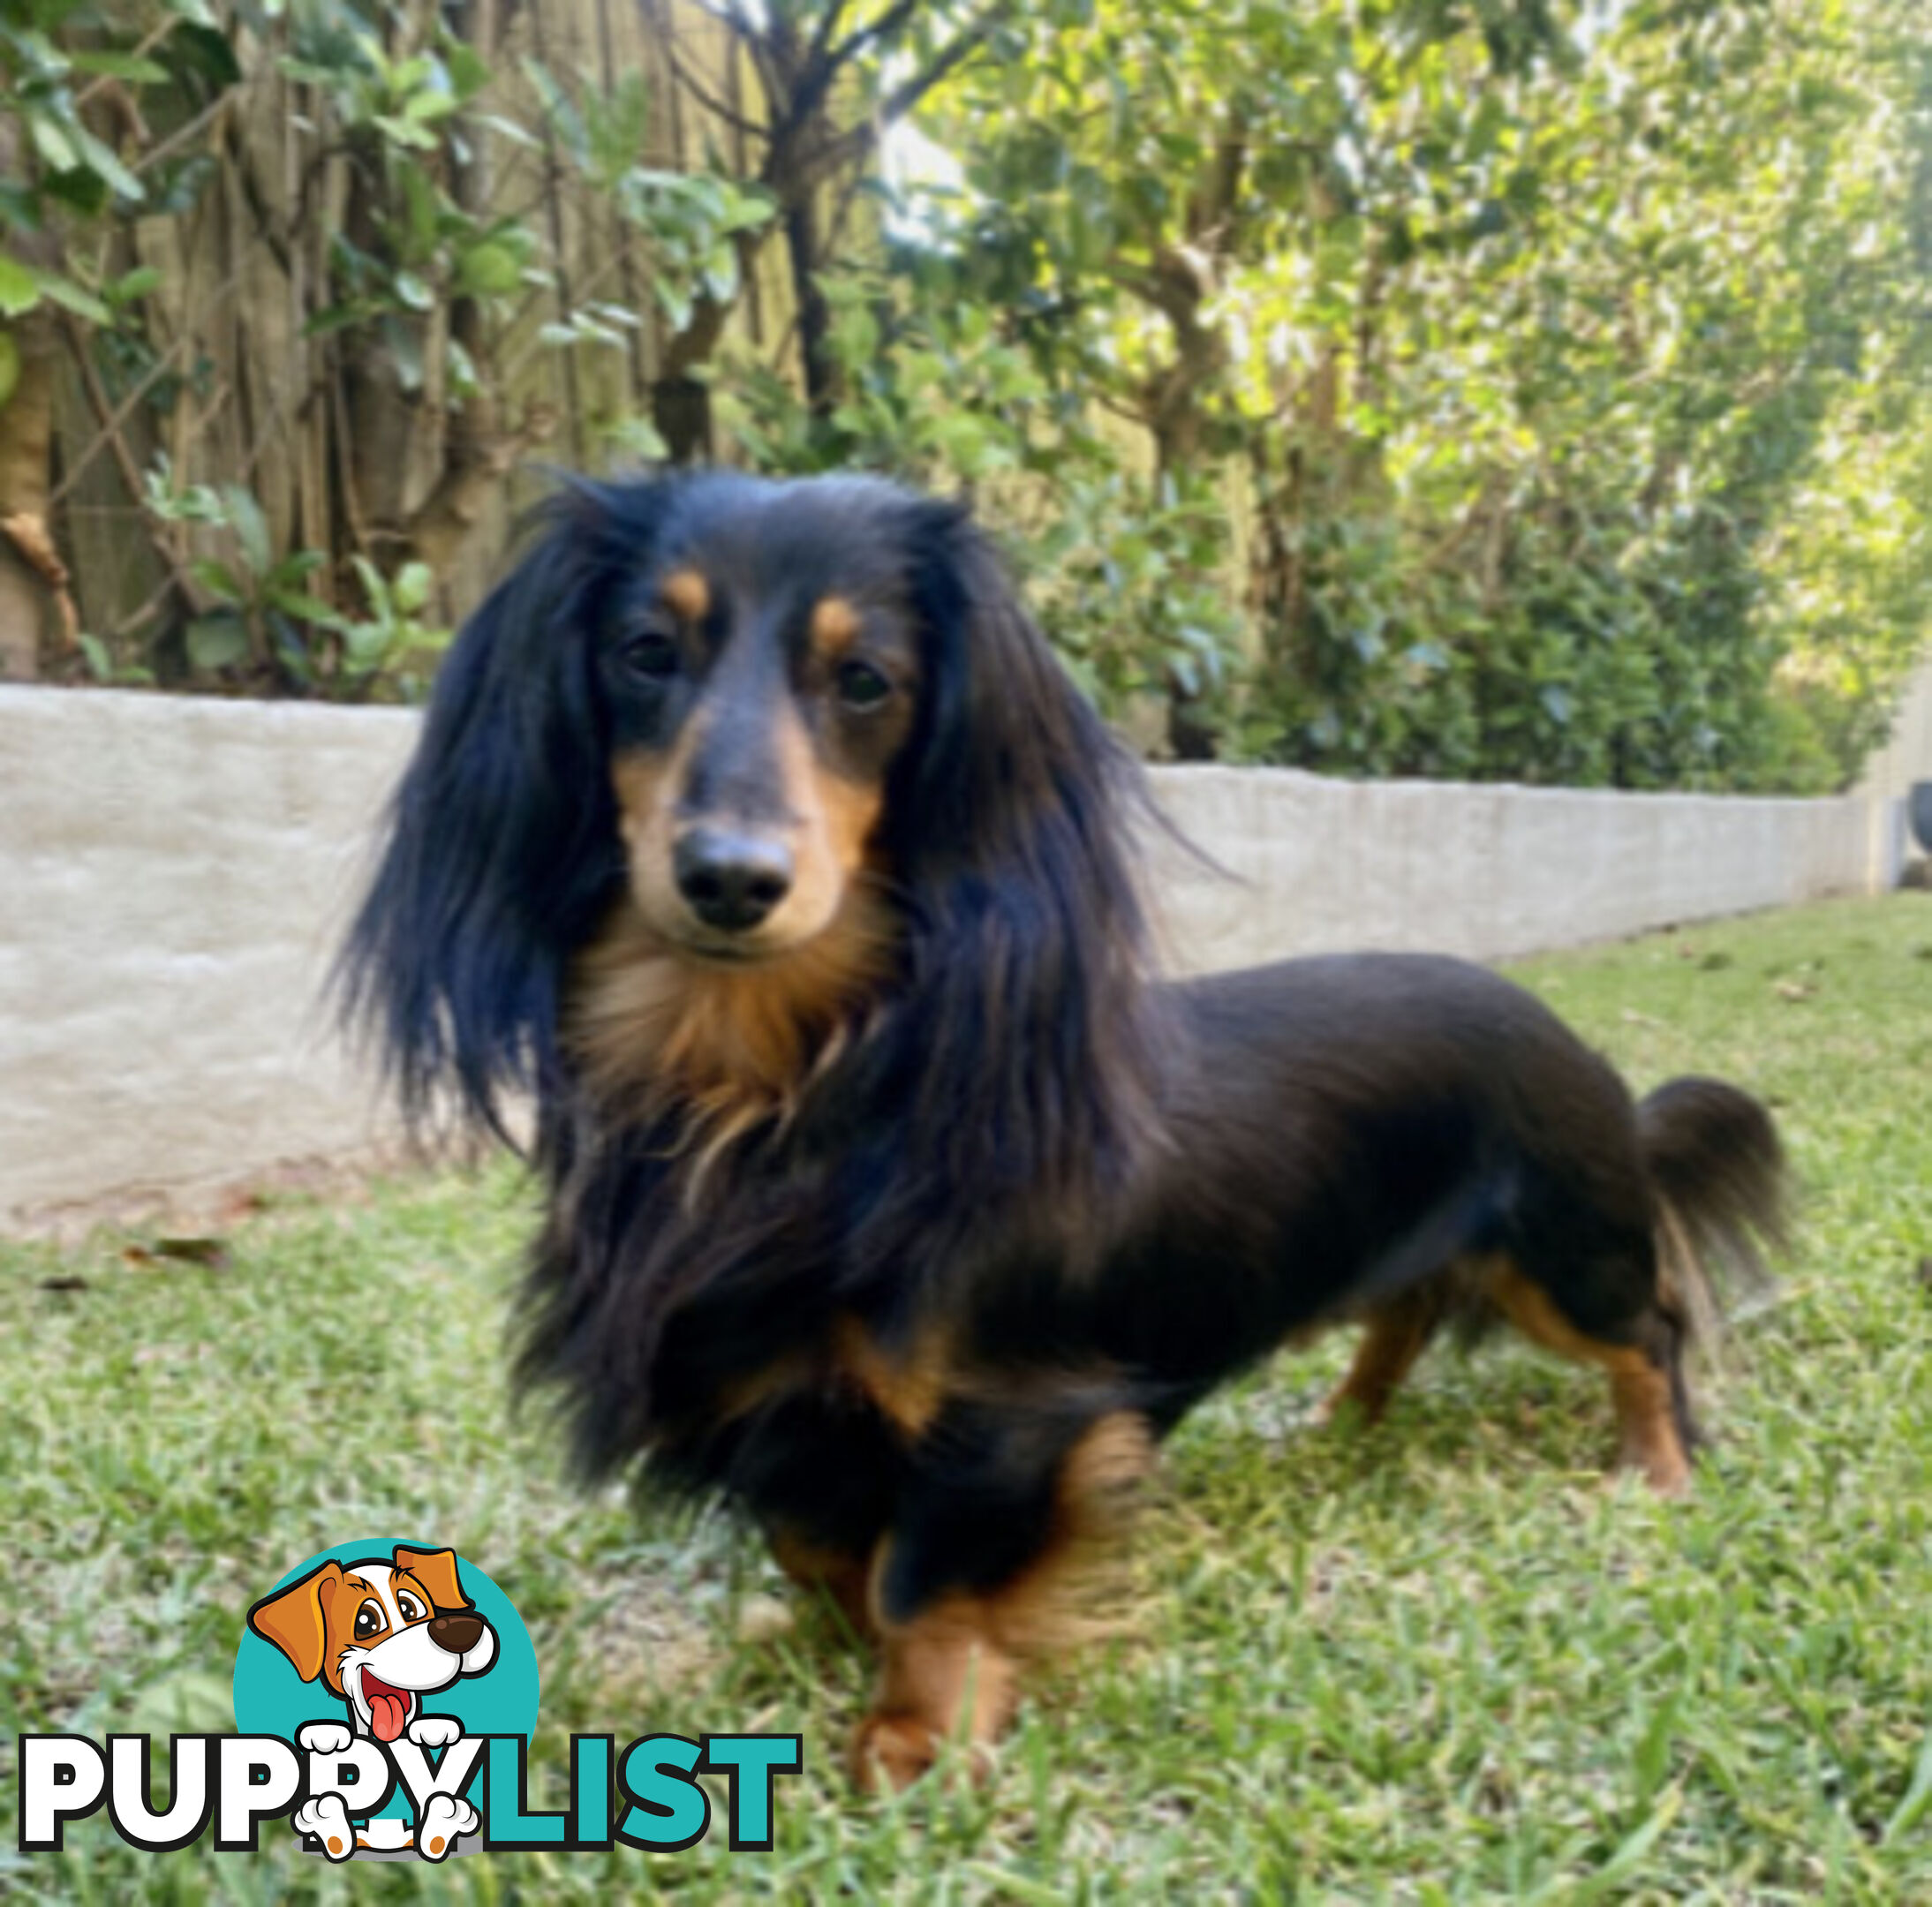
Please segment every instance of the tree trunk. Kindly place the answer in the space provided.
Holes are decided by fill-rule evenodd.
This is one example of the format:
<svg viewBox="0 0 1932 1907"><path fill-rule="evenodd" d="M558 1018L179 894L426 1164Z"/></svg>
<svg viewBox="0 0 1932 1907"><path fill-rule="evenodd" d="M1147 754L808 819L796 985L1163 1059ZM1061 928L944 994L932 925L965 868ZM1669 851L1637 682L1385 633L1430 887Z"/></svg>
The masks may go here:
<svg viewBox="0 0 1932 1907"><path fill-rule="evenodd" d="M808 405L816 416L828 417L839 399L840 371L830 351L830 309L819 283L822 264L815 194L808 193L786 207L784 217L800 348L800 360Z"/></svg>
<svg viewBox="0 0 1932 1907"><path fill-rule="evenodd" d="M393 553L384 553L386 568L392 572L410 558L423 562L442 583L526 448L547 438L556 421L553 408L529 404L519 426L504 423L501 376L483 307L474 297L457 296L449 308L449 336L467 355L476 373L476 388L443 419L441 465L432 488L408 520L406 537ZM473 113L463 126L467 157L455 167L451 193L464 213L481 221L493 204L495 186L488 130ZM471 42L487 64L500 58L502 19L497 0L472 0L466 22Z"/></svg>
<svg viewBox="0 0 1932 1907"><path fill-rule="evenodd" d="M6 331L19 355L19 375L13 392L0 411L0 680L27 681L38 678L42 649L64 594L64 575L53 551L48 522L57 335L48 312L42 307L15 321Z"/></svg>

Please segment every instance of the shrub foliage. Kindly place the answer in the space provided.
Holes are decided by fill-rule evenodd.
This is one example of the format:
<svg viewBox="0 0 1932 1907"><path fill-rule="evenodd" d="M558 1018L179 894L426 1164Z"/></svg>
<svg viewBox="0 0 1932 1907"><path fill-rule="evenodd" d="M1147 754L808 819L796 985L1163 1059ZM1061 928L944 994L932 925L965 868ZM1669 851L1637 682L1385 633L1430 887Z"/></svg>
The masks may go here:
<svg viewBox="0 0 1932 1907"><path fill-rule="evenodd" d="M1822 790L1853 776L1925 637L1932 584L1932 63L1907 0L648 0L643 69L612 59L609 0L441 8L420 0L25 0L0 30L0 515L50 605L42 669L281 693L411 694L507 518L497 493L561 425L570 462L724 456L778 471L864 464L972 494L1018 545L1048 624L1077 672L1158 749L1334 770L1624 785ZM283 425L305 454L199 481L166 461L222 373L168 336L153 234L226 196L231 245L300 259L297 336L313 378ZM147 543L138 577L77 583L61 471L107 445ZM234 132L272 87L289 117L291 192L252 198Z"/></svg>

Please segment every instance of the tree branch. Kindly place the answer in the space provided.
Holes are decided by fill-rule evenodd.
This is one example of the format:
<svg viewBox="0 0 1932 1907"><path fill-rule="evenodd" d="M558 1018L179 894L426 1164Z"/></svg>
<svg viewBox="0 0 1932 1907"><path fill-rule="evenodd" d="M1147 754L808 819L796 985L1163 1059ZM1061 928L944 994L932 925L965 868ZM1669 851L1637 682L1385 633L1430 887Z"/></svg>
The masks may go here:
<svg viewBox="0 0 1932 1907"><path fill-rule="evenodd" d="M143 480L89 353L86 334L73 313L63 312L60 319L91 410L115 459L131 502L138 509L151 544L173 584L192 613L200 611L200 597L185 567L171 543L147 514Z"/></svg>
<svg viewBox="0 0 1932 1907"><path fill-rule="evenodd" d="M808 161L812 185L828 170L863 160L877 145L885 131L904 117L932 90L977 52L995 26L1012 11L1014 0L997 0L935 55L924 70L909 77L887 94L864 120L830 141Z"/></svg>
<svg viewBox="0 0 1932 1907"><path fill-rule="evenodd" d="M895 34L918 10L923 0L896 0L879 19L857 29L829 54L828 64L834 70L847 64L867 45L887 39ZM829 11L834 15L842 11L842 5L835 4Z"/></svg>
<svg viewBox="0 0 1932 1907"><path fill-rule="evenodd" d="M808 68L824 56L840 20L846 11L848 0L826 0L807 49L806 60Z"/></svg>
<svg viewBox="0 0 1932 1907"><path fill-rule="evenodd" d="M753 138L767 140L772 137L770 127L750 120L699 81L680 57L670 37L667 36L664 42L665 55L675 81L706 110L739 132Z"/></svg>

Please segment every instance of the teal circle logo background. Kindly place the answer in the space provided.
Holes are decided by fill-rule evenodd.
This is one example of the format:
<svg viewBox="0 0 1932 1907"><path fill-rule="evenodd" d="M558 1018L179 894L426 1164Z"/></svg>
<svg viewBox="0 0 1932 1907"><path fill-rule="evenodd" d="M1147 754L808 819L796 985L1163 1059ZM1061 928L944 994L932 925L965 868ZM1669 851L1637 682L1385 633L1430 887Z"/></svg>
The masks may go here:
<svg viewBox="0 0 1932 1907"><path fill-rule="evenodd" d="M455 1716L466 1734L532 1734L538 1713L539 1679L535 1654L526 1629L507 1595L476 1564L457 1555L459 1585L497 1637L497 1653L485 1673L459 1678L423 1698L421 1713ZM308 1722L349 1722L349 1706L319 1680L305 1684L283 1652L245 1626L235 1663L233 1691L236 1723L238 1731L277 1736L295 1745L298 1730ZM250 1599L250 1607L331 1560L344 1565L359 1559L389 1563L397 1547L433 1552L449 1546L411 1536L393 1534L338 1542L297 1564ZM401 1787L381 1814L405 1817L411 1812Z"/></svg>

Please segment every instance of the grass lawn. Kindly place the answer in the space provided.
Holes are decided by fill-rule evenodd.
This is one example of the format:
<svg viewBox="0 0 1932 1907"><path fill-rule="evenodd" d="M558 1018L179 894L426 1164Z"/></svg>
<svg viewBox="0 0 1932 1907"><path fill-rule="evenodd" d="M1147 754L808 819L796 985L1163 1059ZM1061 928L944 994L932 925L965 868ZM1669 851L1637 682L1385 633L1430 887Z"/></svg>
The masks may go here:
<svg viewBox="0 0 1932 1907"><path fill-rule="evenodd" d="M1300 1420L1342 1361L1343 1343L1283 1358L1204 1408L1174 1439L1136 1551L1133 1625L1039 1686L987 1792L931 1786L894 1803L856 1799L838 1768L867 1679L826 1611L790 1609L761 1553L718 1515L677 1518L563 1489L542 1425L507 1420L502 1380L502 1298L532 1207L509 1169L396 1182L350 1202L283 1204L238 1230L216 1266L140 1256L118 1235L75 1251L0 1247L0 1896L103 1900L791 1898L1932 1903L1932 901L1910 895L1729 923L1530 964L1525 976L1644 1086L1686 1069L1727 1074L1777 1105L1805 1185L1803 1242L1774 1306L1748 1319L1708 1398L1722 1438L1683 1504L1601 1481L1611 1423L1600 1380L1512 1345L1430 1358L1379 1430L1313 1432ZM721 1824L688 1853L494 1857L328 1870L272 1823L259 1857L135 1853L97 1819L70 1829L64 1855L15 1856L13 1737L18 1730L223 1730L243 1610L293 1563L333 1541L374 1532L419 1532L473 1558L509 1594L532 1630L545 1682L533 1805L551 1805L569 1733L800 1729L808 1769L778 1783L776 1851L732 1856Z"/></svg>

